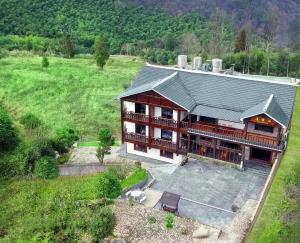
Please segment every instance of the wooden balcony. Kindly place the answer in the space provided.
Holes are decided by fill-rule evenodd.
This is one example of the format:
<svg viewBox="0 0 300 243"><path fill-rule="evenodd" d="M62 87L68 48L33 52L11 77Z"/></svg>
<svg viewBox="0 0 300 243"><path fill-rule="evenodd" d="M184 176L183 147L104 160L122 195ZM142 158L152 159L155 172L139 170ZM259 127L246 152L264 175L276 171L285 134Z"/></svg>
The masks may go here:
<svg viewBox="0 0 300 243"><path fill-rule="evenodd" d="M124 112L123 114L123 118L127 120L136 121L145 123L149 122L149 116L141 113L129 112Z"/></svg>
<svg viewBox="0 0 300 243"><path fill-rule="evenodd" d="M174 143L171 141L158 138L152 138L151 141L151 145L152 145L159 148L163 148L169 150L176 151L176 143Z"/></svg>
<svg viewBox="0 0 300 243"><path fill-rule="evenodd" d="M151 122L154 124L166 127L177 128L177 121L173 120L175 119L171 119L160 117L151 117Z"/></svg>
<svg viewBox="0 0 300 243"><path fill-rule="evenodd" d="M279 144L277 137L271 137L263 135L252 133L247 133L247 140L252 141L258 143L264 144L268 144L276 146L280 145Z"/></svg>
<svg viewBox="0 0 300 243"><path fill-rule="evenodd" d="M149 138L147 136L135 133L125 133L125 140L131 142L138 142L146 144L149 142Z"/></svg>
<svg viewBox="0 0 300 243"><path fill-rule="evenodd" d="M246 133L246 131L217 125L206 124L202 123L193 123L181 122L180 124L180 128L182 132L188 132L189 128L195 131L203 132L203 135L205 135L209 137L212 136L219 136L220 139L232 139L236 141L234 142L240 143L238 142L245 143L254 143L259 145L276 146L280 146L280 143L276 137L272 137L253 133Z"/></svg>

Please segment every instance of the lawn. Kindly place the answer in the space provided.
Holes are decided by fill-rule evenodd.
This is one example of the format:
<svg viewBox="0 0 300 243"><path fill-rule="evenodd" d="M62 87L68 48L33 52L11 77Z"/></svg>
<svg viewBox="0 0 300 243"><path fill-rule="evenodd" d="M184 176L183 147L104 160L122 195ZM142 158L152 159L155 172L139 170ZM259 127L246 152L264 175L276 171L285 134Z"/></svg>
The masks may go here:
<svg viewBox="0 0 300 243"><path fill-rule="evenodd" d="M10 56L0 60L0 102L3 101L7 108L17 119L27 112L31 112L40 117L53 134L56 129L66 126L71 126L80 130L83 140L95 140L98 131L100 127L107 127L111 128L115 136L119 136L120 132L120 118L119 102L116 97L125 89L143 66L143 62L135 57L115 56L111 57L103 71L99 71L95 64L95 60L91 57L68 59L57 57L49 57L50 66L47 68L41 68L42 57L23 54L24 55Z"/></svg>
<svg viewBox="0 0 300 243"><path fill-rule="evenodd" d="M298 89L297 100L293 117L291 132L289 139L288 147L274 180L261 213L255 225L246 242L257 243L261 242L265 243L278 242L292 243L299 242L300 236L300 89Z"/></svg>

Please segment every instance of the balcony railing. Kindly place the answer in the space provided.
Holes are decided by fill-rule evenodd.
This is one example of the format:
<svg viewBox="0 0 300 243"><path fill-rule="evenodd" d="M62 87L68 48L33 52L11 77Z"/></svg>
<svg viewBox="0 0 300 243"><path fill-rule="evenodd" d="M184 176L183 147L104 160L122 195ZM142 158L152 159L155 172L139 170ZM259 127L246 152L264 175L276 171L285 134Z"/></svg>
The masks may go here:
<svg viewBox="0 0 300 243"><path fill-rule="evenodd" d="M151 140L151 144L154 145L161 147L163 147L167 149L176 150L176 143L174 143L171 141L158 138L152 138Z"/></svg>
<svg viewBox="0 0 300 243"><path fill-rule="evenodd" d="M263 144L268 144L277 146L278 145L278 141L276 137L270 137L262 135L251 133L247 133L247 138L248 140Z"/></svg>
<svg viewBox="0 0 300 243"><path fill-rule="evenodd" d="M213 125L200 123L193 123L181 122L180 124L180 128L185 130L190 129L191 129L202 132L210 133L213 135L222 135L224 140L224 136L230 138L252 142L260 144L263 144L275 146L279 146L279 142L276 137L272 137L253 133L247 133L243 130L235 129L217 125Z"/></svg>
<svg viewBox="0 0 300 243"><path fill-rule="evenodd" d="M177 126L177 121L174 121L176 120L160 117L152 117L151 120L153 124L155 124L168 127L176 128Z"/></svg>
<svg viewBox="0 0 300 243"><path fill-rule="evenodd" d="M149 122L149 116L141 113L129 112L125 112L123 113L124 115L122 116L126 119L137 121L145 122Z"/></svg>
<svg viewBox="0 0 300 243"><path fill-rule="evenodd" d="M149 138L147 136L135 133L125 133L125 139L129 141L140 142L144 143L148 143L149 142Z"/></svg>

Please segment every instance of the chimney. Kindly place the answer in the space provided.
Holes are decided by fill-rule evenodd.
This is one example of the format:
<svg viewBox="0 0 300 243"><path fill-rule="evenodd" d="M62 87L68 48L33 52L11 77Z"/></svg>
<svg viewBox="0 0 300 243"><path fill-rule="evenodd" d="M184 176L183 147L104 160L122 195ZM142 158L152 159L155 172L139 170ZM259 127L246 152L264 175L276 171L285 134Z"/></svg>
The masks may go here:
<svg viewBox="0 0 300 243"><path fill-rule="evenodd" d="M216 73L220 73L218 72L222 71L222 59L212 59L212 72Z"/></svg>
<svg viewBox="0 0 300 243"><path fill-rule="evenodd" d="M196 70L201 70L202 62L202 58L200 57L194 57L193 62L193 69Z"/></svg>
<svg viewBox="0 0 300 243"><path fill-rule="evenodd" d="M179 55L178 58L178 67L182 69L186 69L187 67L187 56L185 55Z"/></svg>

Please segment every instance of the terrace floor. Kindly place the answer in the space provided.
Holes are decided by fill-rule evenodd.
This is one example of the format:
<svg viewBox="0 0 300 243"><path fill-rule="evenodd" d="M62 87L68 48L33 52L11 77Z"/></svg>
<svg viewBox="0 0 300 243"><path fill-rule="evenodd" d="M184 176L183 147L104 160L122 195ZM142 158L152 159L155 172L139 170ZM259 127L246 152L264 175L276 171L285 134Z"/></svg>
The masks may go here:
<svg viewBox="0 0 300 243"><path fill-rule="evenodd" d="M147 161L148 168L157 181L152 185L151 189L160 192L167 191L182 195L179 204L179 215L192 218L209 225L219 228L223 228L231 222L236 215L232 210L232 205L241 209L249 199L257 200L262 190L267 178L268 173L261 173L250 170L241 171L236 169L226 167L208 162L191 159L185 166L180 166L165 164L158 164L154 162L154 166L149 166L149 161ZM155 207L160 208L159 202Z"/></svg>

